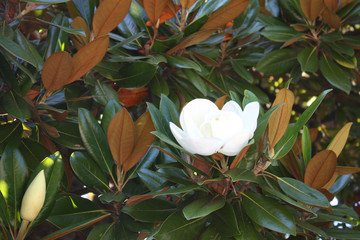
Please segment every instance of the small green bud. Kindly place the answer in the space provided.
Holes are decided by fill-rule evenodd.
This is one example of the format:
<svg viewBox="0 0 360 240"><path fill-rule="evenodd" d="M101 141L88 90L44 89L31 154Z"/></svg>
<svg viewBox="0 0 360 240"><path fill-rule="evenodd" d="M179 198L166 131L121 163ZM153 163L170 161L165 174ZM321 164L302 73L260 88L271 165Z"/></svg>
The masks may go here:
<svg viewBox="0 0 360 240"><path fill-rule="evenodd" d="M46 192L46 181L45 177L44 170L41 170L33 180L27 189L23 197L20 211L20 215L23 220L26 220L30 222L34 220L36 218L44 204Z"/></svg>

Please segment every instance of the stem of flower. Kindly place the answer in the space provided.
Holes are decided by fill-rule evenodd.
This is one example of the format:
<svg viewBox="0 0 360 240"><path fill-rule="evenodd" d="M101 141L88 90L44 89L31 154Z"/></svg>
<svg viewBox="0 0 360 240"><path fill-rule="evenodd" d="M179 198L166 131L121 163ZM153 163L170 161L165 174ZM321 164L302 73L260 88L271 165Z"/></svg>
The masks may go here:
<svg viewBox="0 0 360 240"><path fill-rule="evenodd" d="M29 229L27 229L29 222L28 220L23 219L19 230L18 235L16 239L17 240L23 240L25 237L27 233L27 230Z"/></svg>

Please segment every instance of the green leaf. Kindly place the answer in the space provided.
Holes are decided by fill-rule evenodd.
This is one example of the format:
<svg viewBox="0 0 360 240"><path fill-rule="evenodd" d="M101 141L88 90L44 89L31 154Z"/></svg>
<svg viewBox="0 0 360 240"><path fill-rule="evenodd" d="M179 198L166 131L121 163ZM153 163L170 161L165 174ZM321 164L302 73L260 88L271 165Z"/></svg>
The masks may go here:
<svg viewBox="0 0 360 240"><path fill-rule="evenodd" d="M235 214L237 218L238 226L239 229L241 234L235 237L236 240L250 240L261 239L261 237L257 230L255 229L254 222L252 222L250 218L246 215L245 211L238 200L234 205Z"/></svg>
<svg viewBox="0 0 360 240"><path fill-rule="evenodd" d="M96 101L103 105L106 105L109 101L114 100L118 102L120 101L117 93L113 88L101 81L97 80L94 89L93 87L92 95L96 96L95 97L95 101Z"/></svg>
<svg viewBox="0 0 360 240"><path fill-rule="evenodd" d="M312 48L309 47L304 49L298 54L297 59L301 66L301 70L307 72L315 72L318 70L318 66L317 49L316 47Z"/></svg>
<svg viewBox="0 0 360 240"><path fill-rule="evenodd" d="M208 91L206 83L204 82L198 74L198 73L191 69L183 69L183 71L187 78L196 88L197 89L205 96L208 94Z"/></svg>
<svg viewBox="0 0 360 240"><path fill-rule="evenodd" d="M116 113L122 109L122 107L119 102L113 99L109 101L108 102L105 106L105 107L103 111L103 116L101 121L101 125L105 133L107 133L108 127L112 119L115 115Z"/></svg>
<svg viewBox="0 0 360 240"><path fill-rule="evenodd" d="M284 157L288 152L290 152L297 140L298 133L294 133L289 140L285 145L277 144L275 147L275 151L276 153L274 158L276 159L280 159ZM284 135L284 136L288 136L289 135L289 131L290 133L294 127L294 124L289 124L289 126L286 131Z"/></svg>
<svg viewBox="0 0 360 240"><path fill-rule="evenodd" d="M322 101L325 97L331 90L332 89L328 89L328 90L323 91L315 100L303 113L298 119L294 126L290 130L286 132L282 138L279 141L276 146L279 146L279 148L286 145L286 144L290 145L291 141L294 141L294 136L306 123L311 117ZM279 159L286 155L291 149L290 147L287 152L283 151L281 155L279 153L275 159Z"/></svg>
<svg viewBox="0 0 360 240"><path fill-rule="evenodd" d="M16 30L15 33L16 40L20 47L22 47L23 51L27 53L32 59L38 71L41 71L43 66L44 62L38 51L36 49L22 33L18 30Z"/></svg>
<svg viewBox="0 0 360 240"><path fill-rule="evenodd" d="M159 189L166 180L161 177L161 175L157 172L144 168L138 170L137 173L139 177L150 191L154 191Z"/></svg>
<svg viewBox="0 0 360 240"><path fill-rule="evenodd" d="M243 110L244 109L248 103L255 102L259 102L259 100L257 96L253 93L250 91L246 89L244 92L244 97L242 103L243 108L242 106Z"/></svg>
<svg viewBox="0 0 360 240"><path fill-rule="evenodd" d="M9 91L2 96L0 106L4 112L6 112L10 115L22 121L23 122L32 117L31 112L31 111L29 106L25 100L23 98L12 91Z"/></svg>
<svg viewBox="0 0 360 240"><path fill-rule="evenodd" d="M260 179L251 171L246 169L234 168L230 170L229 170L223 174L230 176L233 182L240 181L248 181L258 183Z"/></svg>
<svg viewBox="0 0 360 240"><path fill-rule="evenodd" d="M201 67L198 64L191 60L187 58L181 57L180 56L166 55L167 61L168 59L168 64L173 67L183 68L188 69L193 69L200 72L201 71Z"/></svg>
<svg viewBox="0 0 360 240"><path fill-rule="evenodd" d="M355 219L351 218L345 217L336 216L332 214L330 214L319 212L318 215L318 217L314 219L313 220L317 222L324 222L333 221L340 222L348 224L352 226L357 226L358 224L358 223Z"/></svg>
<svg viewBox="0 0 360 240"><path fill-rule="evenodd" d="M233 68L238 75L243 78L250 83L253 83L254 79L253 75L240 63L240 61L235 60L231 59L231 63Z"/></svg>
<svg viewBox="0 0 360 240"><path fill-rule="evenodd" d="M148 199L135 204L130 206L126 206L122 208L122 212L123 212L140 221L147 222L161 222L165 220L168 216L176 210L176 206L177 205L172 202L164 200L158 199Z"/></svg>
<svg viewBox="0 0 360 240"><path fill-rule="evenodd" d="M254 193L249 192L247 193L242 193L243 197L243 202L244 208L247 214L253 221L262 226L271 230L287 234L296 235L296 227L295 223L294 218L290 212L282 205L273 199Z"/></svg>
<svg viewBox="0 0 360 240"><path fill-rule="evenodd" d="M285 42L290 39L299 34L299 32L298 32L291 27L282 25L270 25L261 31L261 35L265 36L267 38L272 41L277 42Z"/></svg>
<svg viewBox="0 0 360 240"><path fill-rule="evenodd" d="M38 18L36 18L37 21L47 24L51 25L60 29L70 34L79 35L86 37L86 36L85 32L81 29L75 29L70 27L66 27L62 25L57 24L53 22L49 22L45 20Z"/></svg>
<svg viewBox="0 0 360 240"><path fill-rule="evenodd" d="M92 21L92 17L93 13L91 13L90 8L90 4L94 2L94 0L72 0L73 3L80 14L80 15L86 22L88 26L91 26Z"/></svg>
<svg viewBox="0 0 360 240"><path fill-rule="evenodd" d="M99 195L99 197L100 201L105 204L108 204L112 202L122 202L128 197L122 192L106 192Z"/></svg>
<svg viewBox="0 0 360 240"><path fill-rule="evenodd" d="M292 178L289 178L286 177L282 178L278 178L278 182L280 187L285 193L293 198L306 204L312 205L314 206L325 207L325 208L330 206L328 201L326 197L320 192L316 189L312 188L304 183Z"/></svg>
<svg viewBox="0 0 360 240"><path fill-rule="evenodd" d="M81 139L78 124L74 122L66 121L55 121L53 122L47 122L47 124L56 128L60 136L55 138L51 136L51 139L57 143L70 149L77 150L83 150L84 148Z"/></svg>
<svg viewBox="0 0 360 240"><path fill-rule="evenodd" d="M163 223L160 227L159 231L156 233L155 238L158 240L169 240L169 239L173 240L196 239L200 234L206 222L204 217L200 218L193 219L189 221L182 215L181 210L170 215Z"/></svg>
<svg viewBox="0 0 360 240"><path fill-rule="evenodd" d="M310 134L309 130L304 124L303 130L301 143L302 143L302 154L304 162L305 169L308 163L311 159L312 153L312 146Z"/></svg>
<svg viewBox="0 0 360 240"><path fill-rule="evenodd" d="M116 222L111 222L113 223L107 223L99 225L93 228L88 235L86 239L89 240L109 240L116 239L116 237L114 234L114 229L115 231L114 225L115 227Z"/></svg>
<svg viewBox="0 0 360 240"><path fill-rule="evenodd" d="M188 205L184 207L182 211L186 219L189 220L197 218L206 216L215 211L221 208L225 205L226 200L221 196L218 195L213 198L209 198L199 199L194 201Z"/></svg>
<svg viewBox="0 0 360 240"><path fill-rule="evenodd" d="M159 53L163 53L175 46L182 38L183 37L183 33L181 32L182 33L172 35L168 38L163 40L157 39L154 40L151 50L153 52Z"/></svg>
<svg viewBox="0 0 360 240"><path fill-rule="evenodd" d="M95 162L92 158L85 153L79 152L73 152L70 157L70 163L73 170L76 175L80 180L82 182L88 187L102 191L110 190L106 176L100 168Z"/></svg>
<svg viewBox="0 0 360 240"><path fill-rule="evenodd" d="M21 141L21 146L20 144L19 148L26 162L27 167L31 170L35 170L42 160L52 154L43 146L43 145L30 139L31 138L23 138Z"/></svg>
<svg viewBox="0 0 360 240"><path fill-rule="evenodd" d="M120 70L121 78L117 79L114 79L120 87L125 88L137 88L142 87L149 83L156 73L157 67L149 63L145 62L138 61L136 62L130 63L128 66L124 67Z"/></svg>
<svg viewBox="0 0 360 240"><path fill-rule="evenodd" d="M47 47L45 51L45 60L49 57L54 53L59 51L63 51L65 48L69 38L68 33L57 27L53 26L49 26L48 30L47 41ZM52 22L51 20L52 25L57 25L67 27L70 27L69 18L61 14L57 14L53 19Z"/></svg>
<svg viewBox="0 0 360 240"><path fill-rule="evenodd" d="M78 113L80 134L85 147L93 158L99 165L103 169L110 174L112 173L113 160L107 141L106 136L95 118L91 115L90 111L86 110L87 109L80 108Z"/></svg>
<svg viewBox="0 0 360 240"><path fill-rule="evenodd" d="M179 124L179 112L176 106L167 96L163 95L161 97L159 110L163 115L163 116L167 122L172 122L177 125Z"/></svg>
<svg viewBox="0 0 360 240"><path fill-rule="evenodd" d="M16 229L18 218L18 212L20 208L21 200L25 189L26 171L27 171L25 161L20 151L15 143L10 143L6 145L6 146L0 160L0 190L7 203L11 218L15 218L14 225Z"/></svg>
<svg viewBox="0 0 360 240"><path fill-rule="evenodd" d="M279 49L271 52L267 54L260 60L256 66L256 69L261 72L262 72L267 75L281 75L289 72L293 67L296 63L297 54L296 50L292 49Z"/></svg>
<svg viewBox="0 0 360 240"><path fill-rule="evenodd" d="M332 51L331 54L334 60L339 64L344 67L348 68L353 69L357 68L357 60L355 56L353 55L351 56L336 52L337 51Z"/></svg>
<svg viewBox="0 0 360 240"><path fill-rule="evenodd" d="M296 224L303 228L315 233L321 236L325 238L329 237L327 235L322 229L315 226L307 222L303 222L303 221L297 219L296 222Z"/></svg>
<svg viewBox="0 0 360 240"><path fill-rule="evenodd" d="M9 141L13 139L20 139L22 136L23 130L22 123L18 121L14 121L16 122L12 122L2 123L0 126L0 144L2 144Z"/></svg>
<svg viewBox="0 0 360 240"><path fill-rule="evenodd" d="M191 184L193 185L183 186L177 187L169 189L168 190L159 192L154 195L154 196L171 195L175 195L183 193L187 193L194 190L198 190L202 188L197 184Z"/></svg>
<svg viewBox="0 0 360 240"><path fill-rule="evenodd" d="M5 199L1 191L0 192L0 225L6 226L10 225L9 221L10 217L7 204ZM1 189L1 185L2 183L0 181L0 191Z"/></svg>
<svg viewBox="0 0 360 240"><path fill-rule="evenodd" d="M254 138L255 142L259 141L259 140L264 132L265 132L268 122L269 119L276 109L282 105L278 104L280 105L277 105L268 110L265 114L259 117L258 118L257 128L256 129L254 133Z"/></svg>
<svg viewBox="0 0 360 240"><path fill-rule="evenodd" d="M35 67L37 67L37 63L35 59L33 59L33 58L28 51L24 51L24 50L21 45L18 44L13 41L9 38L3 35L0 35L0 46L2 47L8 52L12 55L29 63Z"/></svg>
<svg viewBox="0 0 360 240"><path fill-rule="evenodd" d="M351 84L349 79L345 72L335 63L332 61L330 61L325 55L321 58L320 63L320 69L325 78L328 80L330 84L339 89L349 94L351 90Z"/></svg>
<svg viewBox="0 0 360 240"><path fill-rule="evenodd" d="M234 210L231 204L226 201L225 202L225 206L220 209L212 213L211 216L212 218L211 223L223 237L229 237L240 234L240 231L238 227L238 224Z"/></svg>
<svg viewBox="0 0 360 240"><path fill-rule="evenodd" d="M335 239L351 239L358 240L360 235L360 231L356 230L350 229L345 228L345 229L336 228L326 229L325 231L328 237L332 237Z"/></svg>
<svg viewBox="0 0 360 240"><path fill-rule="evenodd" d="M163 77L163 76L156 74L152 80L151 79L150 86L152 93L159 97L163 94L167 96L169 95L169 88L168 84Z"/></svg>
<svg viewBox="0 0 360 240"><path fill-rule="evenodd" d="M335 194L342 190L345 186L346 187L352 177L352 175L350 174L346 175L343 175L339 176L335 183L333 184L329 190L331 193Z"/></svg>
<svg viewBox="0 0 360 240"><path fill-rule="evenodd" d="M44 4L48 3L51 4L62 3L70 1L68 0L20 0L23 2L30 2Z"/></svg>

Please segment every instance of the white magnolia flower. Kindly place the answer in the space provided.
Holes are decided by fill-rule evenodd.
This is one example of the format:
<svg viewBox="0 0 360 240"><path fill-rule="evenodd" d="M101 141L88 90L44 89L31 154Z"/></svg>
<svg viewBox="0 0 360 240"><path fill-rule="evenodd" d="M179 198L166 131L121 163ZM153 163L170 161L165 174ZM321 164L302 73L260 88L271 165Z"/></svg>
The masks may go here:
<svg viewBox="0 0 360 240"><path fill-rule="evenodd" d="M228 156L236 156L243 148L249 144L249 140L253 137L257 124L257 120L260 106L258 102L254 102L247 104L244 110L234 101L230 101L225 104L221 110L211 101L206 99L194 99L187 104L183 109L180 115L180 121L181 129L171 122L170 128L175 138L182 147L190 153L208 156L218 152Z"/></svg>

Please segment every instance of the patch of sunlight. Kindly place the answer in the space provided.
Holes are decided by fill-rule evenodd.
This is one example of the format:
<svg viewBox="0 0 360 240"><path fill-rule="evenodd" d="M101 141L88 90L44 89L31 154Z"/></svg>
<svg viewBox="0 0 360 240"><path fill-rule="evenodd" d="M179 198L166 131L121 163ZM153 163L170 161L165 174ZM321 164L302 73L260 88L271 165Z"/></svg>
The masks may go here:
<svg viewBox="0 0 360 240"><path fill-rule="evenodd" d="M8 197L8 187L7 183L3 180L0 180L0 190L4 198L7 199Z"/></svg>
<svg viewBox="0 0 360 240"><path fill-rule="evenodd" d="M62 51L66 50L65 49L65 42L61 43L60 39L58 41L61 52Z"/></svg>
<svg viewBox="0 0 360 240"><path fill-rule="evenodd" d="M307 108L308 107L315 101L317 97L315 96L311 97L306 103Z"/></svg>

